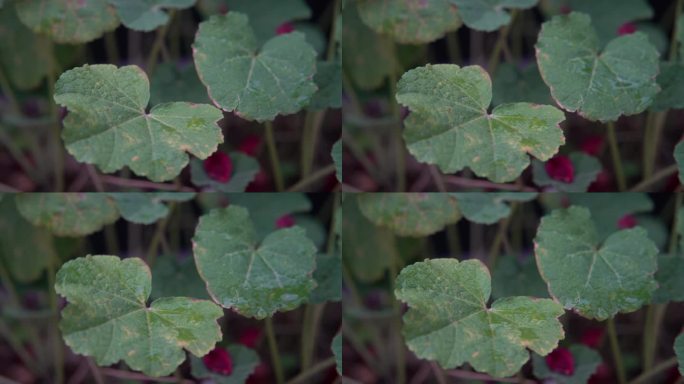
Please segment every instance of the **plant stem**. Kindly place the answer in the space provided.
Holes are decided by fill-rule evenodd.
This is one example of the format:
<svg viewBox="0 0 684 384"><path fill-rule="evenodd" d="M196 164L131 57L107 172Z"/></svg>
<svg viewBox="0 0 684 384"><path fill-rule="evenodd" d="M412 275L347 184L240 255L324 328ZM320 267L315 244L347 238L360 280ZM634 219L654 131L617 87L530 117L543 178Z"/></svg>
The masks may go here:
<svg viewBox="0 0 684 384"><path fill-rule="evenodd" d="M318 170L311 174L307 177L299 181L287 189L288 192L299 191L303 190L306 187L335 172L335 165L331 164L327 166Z"/></svg>
<svg viewBox="0 0 684 384"><path fill-rule="evenodd" d="M455 369L446 371L446 374L450 376L462 379L473 380L477 380L487 382L492 382L490 381L505 383L520 383L520 380L517 378L496 378L485 374L462 370ZM531 380L524 380L523 383L528 384L535 384L538 382Z"/></svg>
<svg viewBox="0 0 684 384"><path fill-rule="evenodd" d="M508 229L511 220L514 215L517 208L518 204L517 202L511 202L510 214L500 222L493 242L489 252L488 261L488 265L491 270L495 265L500 252L501 252L501 247L505 239Z"/></svg>
<svg viewBox="0 0 684 384"><path fill-rule="evenodd" d="M612 317L607 320L607 329L610 341L611 348L615 365L615 370L617 374L619 383L622 384L626 384L626 376L621 353L616 332L615 325L614 317Z"/></svg>
<svg viewBox="0 0 684 384"><path fill-rule="evenodd" d="M169 211L166 217L161 220L157 225L148 249L146 256L146 261L149 266L152 267L155 261L158 252L158 248L163 238L166 227L168 222L173 214L176 203L172 201L169 205Z"/></svg>
<svg viewBox="0 0 684 384"><path fill-rule="evenodd" d="M52 98L55 93L55 73L58 72L57 62L54 56L54 47L52 41L47 42L48 55L50 58L50 67L47 74L48 82L50 114L52 122L53 137L54 165L55 188L53 192L62 192L64 189L64 155L61 140L61 123L59 117L59 111L55 102Z"/></svg>
<svg viewBox="0 0 684 384"><path fill-rule="evenodd" d="M406 384L406 378L405 355L403 340L401 336L401 305L394 295L396 279L399 273L398 268L400 261L398 252L395 252L395 256L390 263L390 273L392 305L394 310L393 327L393 334L395 337L396 349L395 359L396 357L396 375L395 382L399 384Z"/></svg>
<svg viewBox="0 0 684 384"><path fill-rule="evenodd" d="M54 383L59 384L63 383L64 379L64 361L63 348L61 340L61 334L58 327L59 311L57 303L57 296L55 291L56 269L59 265L59 259L55 256L49 261L48 266L49 304L54 317L52 337L53 335L54 371Z"/></svg>
<svg viewBox="0 0 684 384"><path fill-rule="evenodd" d="M287 384L296 384L308 382L308 380L315 375L334 365L335 361L334 357L331 357L318 363L313 366L307 370L301 373L292 379L287 382Z"/></svg>
<svg viewBox="0 0 684 384"><path fill-rule="evenodd" d="M108 59L108 62L116 64L120 63L120 56L117 44L116 38L115 31L105 33L104 38L106 54Z"/></svg>
<svg viewBox="0 0 684 384"><path fill-rule="evenodd" d="M401 110L395 98L397 91L397 81L396 70L391 70L389 77L389 87L390 93L389 98L389 102L393 116L395 120L395 134L393 138L395 146L396 187L396 192L404 192L406 189L406 154L403 140ZM395 48L395 44L392 40L387 43L392 45L391 51L394 56Z"/></svg>
<svg viewBox="0 0 684 384"><path fill-rule="evenodd" d="M86 359L88 366L96 383L97 384L104 384L104 381L102 375L99 370L99 369L95 363L93 362L92 358L87 357L84 359Z"/></svg>
<svg viewBox="0 0 684 384"><path fill-rule="evenodd" d="M491 55L489 61L487 69L489 73L492 78L495 73L499 62L499 58L507 39L509 31L515 20L515 19L519 12L516 8L511 11L511 16L510 21L508 24L501 28L498 37Z"/></svg>
<svg viewBox="0 0 684 384"><path fill-rule="evenodd" d="M148 76L151 76L154 70L157 63L157 57L162 48L168 28L172 21L176 13L175 9L171 9L168 11L169 15L169 21L157 30L157 34L149 55L146 66Z"/></svg>
<svg viewBox="0 0 684 384"><path fill-rule="evenodd" d="M279 192L283 191L284 187L284 183L281 171L281 166L276 147L274 136L273 126L271 121L264 122L266 140L271 163L271 165L277 191Z"/></svg>
<svg viewBox="0 0 684 384"><path fill-rule="evenodd" d="M301 154L301 176L303 180L310 174L313 164L315 156L316 144L321 124L325 115L325 110L320 111L308 111L305 118L305 124L302 137Z"/></svg>
<svg viewBox="0 0 684 384"><path fill-rule="evenodd" d="M14 284L9 274L2 261L0 259L0 282L7 292L9 296L9 300L11 304L17 308L21 307L19 298L16 291Z"/></svg>
<svg viewBox="0 0 684 384"><path fill-rule="evenodd" d="M457 30L453 32L446 33L446 40L448 53L450 62L454 64L460 64L462 60L460 51L459 46Z"/></svg>
<svg viewBox="0 0 684 384"><path fill-rule="evenodd" d="M674 164L663 169L657 172L650 178L641 182L629 190L631 192L644 191L650 186L674 174L679 170L676 164Z"/></svg>
<svg viewBox="0 0 684 384"><path fill-rule="evenodd" d="M180 187L177 185L172 184L156 183L144 180L132 179L128 179L107 175L99 175L99 179L106 184L109 184L127 188L151 189L154 190L179 191L188 192L194 192L194 189L187 187Z"/></svg>
<svg viewBox="0 0 684 384"><path fill-rule="evenodd" d="M619 191L626 191L626 182L623 170L618 146L617 141L614 122L607 122L607 132L614 169L616 176Z"/></svg>
<svg viewBox="0 0 684 384"><path fill-rule="evenodd" d="M437 380L438 384L448 384L444 372L440 366L436 363L431 361L430 365L436 380Z"/></svg>
<svg viewBox="0 0 684 384"><path fill-rule="evenodd" d="M630 384L638 384L650 382L655 376L677 365L678 362L676 356L662 362L651 369L643 373L639 376L633 380L628 383Z"/></svg>
<svg viewBox="0 0 684 384"><path fill-rule="evenodd" d="M454 185L459 187L472 188L477 188L501 190L514 191L536 192L537 190L533 188L517 185L515 184L495 183L485 180L470 179L456 176L444 175L442 178L445 183Z"/></svg>
<svg viewBox="0 0 684 384"><path fill-rule="evenodd" d="M308 323L303 324L302 345L301 355L302 359L301 369L302 373L311 367L319 325L324 308L324 304L307 304L305 312L305 316L307 315L306 311L308 310L309 319L304 318Z"/></svg>
<svg viewBox="0 0 684 384"><path fill-rule="evenodd" d="M271 356L271 360L278 384L284 384L284 375L279 355L277 342L274 331L273 326L273 322L272 317L267 317L265 320L265 325L268 341Z"/></svg>
<svg viewBox="0 0 684 384"><path fill-rule="evenodd" d="M678 25L677 21L680 14L681 14L684 7L684 0L677 0L674 15L674 24L671 38L670 42L669 61L671 62L675 62L677 57L677 39L676 37L678 33Z"/></svg>
<svg viewBox="0 0 684 384"><path fill-rule="evenodd" d="M7 78L4 73L0 68L0 89L3 95L8 98L10 105L11 110L15 113L19 114L20 108L17 99L11 86Z"/></svg>
<svg viewBox="0 0 684 384"><path fill-rule="evenodd" d="M15 333L10 330L0 318L0 334L7 342L13 351L14 351L26 368L32 371L37 374L41 374L38 370L39 366L30 354L18 339Z"/></svg>

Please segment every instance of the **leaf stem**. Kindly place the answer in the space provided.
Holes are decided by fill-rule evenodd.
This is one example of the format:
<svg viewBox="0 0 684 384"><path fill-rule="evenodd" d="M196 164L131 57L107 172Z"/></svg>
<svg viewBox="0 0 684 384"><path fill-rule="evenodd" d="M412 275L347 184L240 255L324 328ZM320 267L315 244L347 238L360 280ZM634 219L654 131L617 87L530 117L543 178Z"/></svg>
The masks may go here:
<svg viewBox="0 0 684 384"><path fill-rule="evenodd" d="M461 64L462 59L459 47L458 35L458 31L454 31L446 34L446 39L449 61L454 64Z"/></svg>
<svg viewBox="0 0 684 384"><path fill-rule="evenodd" d="M614 316L608 319L606 324L608 333L616 371L618 378L619 384L626 384L626 376L621 353L618 341L615 325Z"/></svg>
<svg viewBox="0 0 684 384"><path fill-rule="evenodd" d="M511 212L507 217L500 221L497 231L488 256L488 266L491 270L495 265L505 239L508 229L510 223L516 211L518 204L517 202L511 202Z"/></svg>
<svg viewBox="0 0 684 384"><path fill-rule="evenodd" d="M104 37L105 49L108 62L118 64L120 61L120 56L116 39L115 31L105 33Z"/></svg>
<svg viewBox="0 0 684 384"><path fill-rule="evenodd" d="M655 366L651 369L643 373L639 376L633 380L628 383L630 384L639 384L649 382L657 375L677 365L678 362L676 356L662 362Z"/></svg>
<svg viewBox="0 0 684 384"><path fill-rule="evenodd" d="M95 363L94 363L93 359L89 357L85 357L85 359L92 374L93 378L96 383L97 384L105 384L101 373L99 369Z"/></svg>
<svg viewBox="0 0 684 384"><path fill-rule="evenodd" d="M669 253L673 255L677 253L677 248L679 237L680 230L679 226L680 224L678 214L682 206L683 200L683 193L675 193L675 204L673 212L673 217L672 228L670 236L670 240L668 250Z"/></svg>
<svg viewBox="0 0 684 384"><path fill-rule="evenodd" d="M320 111L307 111L305 119L305 124L302 137L301 154L301 176L304 180L311 172L311 171L315 157L316 144L321 124L325 116L325 110Z"/></svg>
<svg viewBox="0 0 684 384"><path fill-rule="evenodd" d="M658 148L663 129L667 119L667 111L664 111L655 113L651 112L647 115L647 124L648 124L644 140L644 179L650 178L653 174L657 160Z"/></svg>
<svg viewBox="0 0 684 384"><path fill-rule="evenodd" d="M395 125L395 134L393 139L395 147L396 186L396 192L404 192L406 189L406 157L405 148L403 140L401 110L395 98L397 91L397 79L396 70L391 70L389 77L389 88L390 92L389 97L389 102L392 114L396 122ZM391 52L395 55L396 48L394 41L390 41L387 43L391 45Z"/></svg>
<svg viewBox="0 0 684 384"><path fill-rule="evenodd" d="M58 329L59 309L57 303L57 295L55 290L56 272L56 268L60 264L56 255L48 262L48 275L49 297L49 303L54 319L52 330L54 361L54 383L59 384L64 383L64 363L63 346L61 340L61 334L59 328Z"/></svg>
<svg viewBox="0 0 684 384"><path fill-rule="evenodd" d="M400 257L398 252L394 252L394 256L390 263L389 269L390 275L392 304L394 313L393 322L393 334L395 337L396 349L395 353L396 363L396 375L395 382L399 384L406 384L406 378L405 353L403 340L401 336L401 330L402 322L401 320L402 312L400 303L394 294L396 279L399 273L398 268L400 262Z"/></svg>
<svg viewBox="0 0 684 384"><path fill-rule="evenodd" d="M314 365L310 368L302 372L298 375L292 379L287 382L287 384L294 384L305 383L309 379L315 375L334 365L335 361L334 357L329 357L329 358L318 363Z"/></svg>
<svg viewBox="0 0 684 384"><path fill-rule="evenodd" d="M645 191L648 187L674 174L679 170L676 164L672 165L667 167L657 172L650 178L641 182L629 190L631 192Z"/></svg>
<svg viewBox="0 0 684 384"><path fill-rule="evenodd" d="M303 190L306 187L335 172L335 165L331 164L327 166L316 171L287 189L288 192L299 191Z"/></svg>
<svg viewBox="0 0 684 384"><path fill-rule="evenodd" d="M273 125L271 121L264 121L265 131L265 135L273 174L277 191L279 192L283 191L284 187L284 183L283 178L281 171L281 167L275 143Z"/></svg>
<svg viewBox="0 0 684 384"><path fill-rule="evenodd" d="M170 9L168 13L169 13L169 18L168 22L158 29L157 33L146 64L147 75L150 76L154 71L155 67L157 63L157 58L162 48L168 28L176 14L176 9Z"/></svg>
<svg viewBox="0 0 684 384"><path fill-rule="evenodd" d="M308 304L307 308L311 307L309 314L310 318L308 324L308 328L303 324L303 335L308 334L302 341L302 366L300 375L305 371L311 367L320 321L322 316L325 304Z"/></svg>
<svg viewBox="0 0 684 384"><path fill-rule="evenodd" d="M667 304L652 304L647 307L645 326L644 324L643 349L643 370L648 371L652 369L656 356L656 349L658 344L660 327L667 308Z"/></svg>
<svg viewBox="0 0 684 384"><path fill-rule="evenodd" d="M490 76L493 77L496 71L497 67L499 63L499 58L502 51L506 42L509 32L519 12L516 8L511 11L511 16L508 24L501 28L493 50L489 60L488 66L487 68Z"/></svg>
<svg viewBox="0 0 684 384"><path fill-rule="evenodd" d="M37 374L43 374L39 370L39 366L17 337L17 335L9 329L5 323L0 318L0 334L7 342L7 343L24 365L28 369Z"/></svg>
<svg viewBox="0 0 684 384"><path fill-rule="evenodd" d="M55 73L58 72L57 62L54 56L54 46L51 40L48 40L47 45L50 67L47 74L48 82L50 114L52 124L54 160L54 165L55 188L53 192L62 192L64 189L64 156L61 138L61 123L59 117L59 110L55 102L52 98L55 93Z"/></svg>
<svg viewBox="0 0 684 384"><path fill-rule="evenodd" d="M607 132L611 155L617 182L619 191L626 191L626 182L623 170L618 146L617 141L614 122L610 121L607 124Z"/></svg>
<svg viewBox="0 0 684 384"><path fill-rule="evenodd" d="M171 201L169 204L169 211L166 217L161 220L157 225L148 249L146 256L146 261L149 266L152 267L156 259L157 254L159 245L162 241L167 224L173 214L176 203Z"/></svg>
<svg viewBox="0 0 684 384"><path fill-rule="evenodd" d="M267 317L265 320L265 325L268 341L271 356L271 360L278 384L284 384L284 375L279 355L277 341L275 336L272 317Z"/></svg>

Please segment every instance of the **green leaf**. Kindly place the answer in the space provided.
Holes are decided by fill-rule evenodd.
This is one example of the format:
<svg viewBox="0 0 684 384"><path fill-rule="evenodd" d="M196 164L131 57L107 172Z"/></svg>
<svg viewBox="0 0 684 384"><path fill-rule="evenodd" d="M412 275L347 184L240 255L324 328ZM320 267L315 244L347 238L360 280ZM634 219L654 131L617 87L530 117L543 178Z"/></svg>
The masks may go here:
<svg viewBox="0 0 684 384"><path fill-rule="evenodd" d="M316 248L306 235L304 230L297 226L279 230L270 234L260 243L247 209L233 205L223 209L215 209L201 217L193 239L193 250L198 271L205 282L212 298L223 307L233 309L242 315L261 319L271 316L276 312L292 310L308 300L311 290L316 286L312 277L315 267Z"/></svg>
<svg viewBox="0 0 684 384"><path fill-rule="evenodd" d="M343 182L343 163L342 144L341 140L336 141L332 148L331 154L336 170L336 177L339 182Z"/></svg>
<svg viewBox="0 0 684 384"><path fill-rule="evenodd" d="M119 217L115 204L111 198L104 194L94 193L31 193L16 195L16 205L22 216L34 225L44 228L58 236L68 236L75 237L87 235L100 230L106 225L114 223Z"/></svg>
<svg viewBox="0 0 684 384"><path fill-rule="evenodd" d="M676 354L678 360L679 368L679 373L684 376L684 334L680 334L675 340L674 345L675 354Z"/></svg>
<svg viewBox="0 0 684 384"><path fill-rule="evenodd" d="M356 2L360 17L367 25L378 33L388 35L398 42L415 44L432 42L442 37L448 32L458 29L461 23L456 7L447 0L430 0L426 1L412 0L360 0Z"/></svg>
<svg viewBox="0 0 684 384"><path fill-rule="evenodd" d="M568 195L571 204L584 206L590 210L593 220L596 224L598 235L598 241L603 241L611 234L619 229L618 224L619 220L624 216L630 214L647 213L653 210L653 203L648 195L644 193L625 192L621 193L573 193Z"/></svg>
<svg viewBox="0 0 684 384"><path fill-rule="evenodd" d="M596 158L580 152L572 152L569 157L574 169L574 178L572 182L568 183L556 180L551 178L546 171L544 163L537 161L533 161L533 180L535 184L541 187L551 187L558 191L565 192L586 192L591 184L595 181L602 169L601 163Z"/></svg>
<svg viewBox="0 0 684 384"><path fill-rule="evenodd" d="M84 0L80 1L66 0L22 0L16 4L17 13L22 22L36 33L45 34L58 43L68 43L75 44L89 42L102 36L105 32L114 30L120 24L114 8L108 4L107 0Z"/></svg>
<svg viewBox="0 0 684 384"><path fill-rule="evenodd" d="M574 12L569 15L556 16L550 21L544 22L536 45L537 61L542 77L551 90L551 94L561 107L570 112L576 112L589 120L614 121L620 116L637 114L643 111L652 103L660 89L656 82L658 72L659 54L646 35L640 32L619 37L610 41L604 50L600 50L599 40L588 15Z"/></svg>
<svg viewBox="0 0 684 384"><path fill-rule="evenodd" d="M567 209L556 210L542 218L535 240L535 252L540 273L548 285L550 294L554 297L567 309L573 309L584 317L604 320L613 316L620 312L625 313L636 311L644 304L649 302L657 284L653 276L657 268L658 249L648 237L646 231L639 227L619 231L612 234L601 245L590 211L583 207L573 206Z"/></svg>
<svg viewBox="0 0 684 384"><path fill-rule="evenodd" d="M300 193L287 192L278 194L278 199L274 199L272 193L254 193L232 194L228 196L230 203L247 208L255 227L259 241L263 240L266 236L277 229L276 220L285 215L294 215L300 213L306 213L312 210L312 204L307 195Z"/></svg>
<svg viewBox="0 0 684 384"><path fill-rule="evenodd" d="M684 141L678 143L675 147L673 155L677 164L679 173L679 179L681 183L684 183Z"/></svg>
<svg viewBox="0 0 684 384"><path fill-rule="evenodd" d="M38 87L50 70L50 58L47 48L47 39L35 34L19 21L14 7L8 7L0 10L0 68L8 79L17 89L24 90L32 89Z"/></svg>
<svg viewBox="0 0 684 384"><path fill-rule="evenodd" d="M342 256L346 266L350 269L353 275L363 282L373 282L382 278L397 253L393 234L388 229L376 227L364 216L359 209L356 195L346 195L342 205Z"/></svg>
<svg viewBox="0 0 684 384"><path fill-rule="evenodd" d="M404 138L411 153L421 162L438 165L445 173L454 173L468 166L479 176L487 178L495 182L506 182L516 179L529 164L528 153L544 161L552 157L564 142L564 137L559 125L564 119L564 113L555 107L525 103L504 104L496 107L491 113L486 113L491 100L491 84L488 74L479 66L460 67L452 64L439 64L416 68L405 73L398 83L397 99L399 103L409 108L411 113L405 120Z"/></svg>
<svg viewBox="0 0 684 384"><path fill-rule="evenodd" d="M182 296L201 299L209 299L205 284L198 274L194 261L190 258L186 258L182 260L178 260L175 256L165 255L158 257L152 268L152 291L151 296L155 298L166 297L175 297Z"/></svg>
<svg viewBox="0 0 684 384"><path fill-rule="evenodd" d="M50 234L42 229L36 228L25 220L18 211L13 197L8 197L0 201L0 265L2 262L16 280L23 283L31 282L40 278L50 262L56 260L57 255Z"/></svg>
<svg viewBox="0 0 684 384"><path fill-rule="evenodd" d="M62 136L68 150L78 161L95 164L103 171L109 173L127 166L137 175L144 176L154 181L164 181L174 179L188 163L187 151L202 159L212 154L223 140L220 127L215 123L222 118L222 113L211 105L186 103L168 103L154 106L148 114L145 110L150 97L148 80L144 72L137 66L116 67L112 65L86 65L63 73L57 82L54 99L59 104L69 109L70 113L64 120L64 129Z"/></svg>
<svg viewBox="0 0 684 384"><path fill-rule="evenodd" d="M473 192L469 193L451 193L457 200L460 211L468 220L479 224L493 224L504 218L508 217L511 212L508 202L525 202L533 200L537 197L537 193L484 193Z"/></svg>
<svg viewBox="0 0 684 384"><path fill-rule="evenodd" d="M657 78L657 82L662 90L656 97L651 107L654 111L664 111L670 109L684 109L684 64L664 62L661 65L661 71Z"/></svg>
<svg viewBox="0 0 684 384"><path fill-rule="evenodd" d="M224 16L213 16L207 21L201 22L193 47L195 64L200 78L207 88L210 96L214 103L227 111L235 111L240 117L261 122L274 119L278 115L294 114L307 105L317 89L313 79L316 69L316 51L305 41L303 33L294 32L272 38L260 47L245 15L232 11ZM230 63L230 71L225 70L226 63Z"/></svg>
<svg viewBox="0 0 684 384"><path fill-rule="evenodd" d="M174 63L165 62L158 64L151 78L151 88L150 103L154 105L162 103L183 101L195 103L210 103L206 88L200 81L193 64L183 67L179 67Z"/></svg>
<svg viewBox="0 0 684 384"><path fill-rule="evenodd" d="M191 160L191 180L194 185L201 187L208 187L220 192L244 192L247 187L254 179L260 169L259 162L254 158L239 152L232 152L228 154L232 162L233 168L233 174L228 182L222 183L212 179L206 174L202 161L195 159Z"/></svg>
<svg viewBox="0 0 684 384"><path fill-rule="evenodd" d="M455 223L459 220L461 216L455 199L449 195L436 193L367 193L358 196L358 205L364 216L376 225L388 228L399 235L420 237L429 235L441 230L447 225Z"/></svg>
<svg viewBox="0 0 684 384"><path fill-rule="evenodd" d="M458 12L466 25L470 28L477 30L490 32L509 24L511 16L504 8L526 9L535 6L538 0L450 0L450 2L458 7Z"/></svg>
<svg viewBox="0 0 684 384"><path fill-rule="evenodd" d="M361 89L368 90L379 88L389 76L398 72L399 64L387 40L374 32L363 23L358 14L357 7L350 4L343 9L343 15L342 36L344 51L342 58L344 70L348 74L355 85Z"/></svg>
<svg viewBox="0 0 684 384"><path fill-rule="evenodd" d="M533 258L529 257L522 260L512 256L500 257L492 271L492 298L498 298L514 296L548 297L548 290L537 269L537 266Z"/></svg>
<svg viewBox="0 0 684 384"><path fill-rule="evenodd" d="M569 0L568 4L574 11L581 12L589 15L596 30L601 46L605 45L609 41L618 36L618 30L621 25L627 22L650 19L653 17L653 11L647 0L624 0L619 3L619 8L616 9L615 4L609 1L583 0Z"/></svg>
<svg viewBox="0 0 684 384"><path fill-rule="evenodd" d="M100 366L109 365L123 359L129 367L154 377L170 374L185 360L184 348L196 356L202 356L209 352L222 337L217 319L223 316L221 308L209 301L191 299L184 297L169 297L157 299L148 307L146 303L151 289L151 274L146 264L139 258L120 259L115 256L88 256L65 263L59 270L56 277L55 290L69 302L62 312L60 327L65 342L75 353L94 357Z"/></svg>
<svg viewBox="0 0 684 384"><path fill-rule="evenodd" d="M163 9L169 8L176 9L183 9L188 8L194 5L195 0L108 0L110 4L114 6L123 24L128 28L139 31L151 31L165 24L169 21L169 16Z"/></svg>
<svg viewBox="0 0 684 384"><path fill-rule="evenodd" d="M574 359L574 369L572 375L566 375L550 370L543 357L533 354L533 366L534 374L537 378L552 380L553 383L562 384L585 384L598 368L602 361L601 357L598 352L584 345L575 344L568 348Z"/></svg>
<svg viewBox="0 0 684 384"><path fill-rule="evenodd" d="M677 255L670 255L661 253L658 258L658 270L655 275L655 277L659 285L653 296L653 303L684 302L684 258L681 254Z"/></svg>
<svg viewBox="0 0 684 384"><path fill-rule="evenodd" d="M260 363L259 357L256 351L238 344L231 344L225 348L228 352L231 358L232 364L232 373L228 376L213 372L206 368L202 360L193 356L191 357L192 375L197 378L210 379L217 384L244 384Z"/></svg>
<svg viewBox="0 0 684 384"><path fill-rule="evenodd" d="M527 102L539 104L554 104L548 88L541 77L538 67L534 64L529 65L522 69L518 68L515 64L505 63L501 63L498 68L493 79L493 91L492 104L495 106L506 103L523 102Z"/></svg>
<svg viewBox="0 0 684 384"><path fill-rule="evenodd" d="M127 192L125 193L110 193L109 195L115 202L118 210L122 217L128 221L138 224L151 224L167 216L169 211L168 207L163 203L168 202L181 202L191 200L196 195L193 193L147 193Z"/></svg>
<svg viewBox="0 0 684 384"><path fill-rule="evenodd" d="M491 289L491 280L487 268L478 260L459 261L455 259L435 259L413 264L403 269L397 278L395 294L398 299L407 303L410 308L403 317L404 325L403 333L408 346L419 358L435 360L445 369L451 369L468 362L475 370L487 373L495 377L503 377L515 374L530 357L526 347L544 356L553 350L565 335L558 319L563 313L562 306L550 299L536 299L522 296L499 299L487 307Z"/></svg>
<svg viewBox="0 0 684 384"><path fill-rule="evenodd" d="M336 370L339 375L342 375L343 369L343 364L342 341L342 336L341 332L338 332L333 339L331 349L335 358L336 364Z"/></svg>
<svg viewBox="0 0 684 384"><path fill-rule="evenodd" d="M316 259L316 269L314 272L313 277L316 282L316 287L312 290L309 301L317 304L330 301L331 302L341 301L342 279L342 261L339 253L335 254L329 254L319 253Z"/></svg>
<svg viewBox="0 0 684 384"><path fill-rule="evenodd" d="M321 61L317 62L317 71L314 78L318 91L314 94L308 107L310 110L323 110L329 108L341 108L342 104L342 69L340 60L336 60L331 62Z"/></svg>
<svg viewBox="0 0 684 384"><path fill-rule="evenodd" d="M286 22L311 19L312 13L305 0L251 0L247 1L241 0L223 0L230 12L237 12L242 13L248 16L258 42L262 44L275 35L277 27Z"/></svg>

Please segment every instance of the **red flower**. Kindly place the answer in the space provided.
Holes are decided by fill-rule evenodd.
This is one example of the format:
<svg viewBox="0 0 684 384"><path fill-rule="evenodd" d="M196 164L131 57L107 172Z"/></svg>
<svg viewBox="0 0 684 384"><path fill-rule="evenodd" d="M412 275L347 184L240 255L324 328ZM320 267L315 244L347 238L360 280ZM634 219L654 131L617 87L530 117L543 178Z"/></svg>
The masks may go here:
<svg viewBox="0 0 684 384"><path fill-rule="evenodd" d="M581 343L591 348L596 348L600 347L603 338L604 332L603 328L596 327L592 327L584 331L581 336Z"/></svg>
<svg viewBox="0 0 684 384"><path fill-rule="evenodd" d="M572 9L567 5L562 5L559 10L561 14L567 15L568 14L572 12Z"/></svg>
<svg viewBox="0 0 684 384"><path fill-rule="evenodd" d="M295 221L294 217L288 214L285 214L277 219L275 225L276 223L276 227L280 229L284 228L288 228L293 226L296 224Z"/></svg>
<svg viewBox="0 0 684 384"><path fill-rule="evenodd" d="M605 363L601 363L595 371L593 375L589 379L587 384L601 384L609 382L612 377L612 372L609 366Z"/></svg>
<svg viewBox="0 0 684 384"><path fill-rule="evenodd" d="M261 336L261 330L258 328L251 327L244 330L240 335L238 339L239 343L247 347L252 349L256 348L257 342Z"/></svg>
<svg viewBox="0 0 684 384"><path fill-rule="evenodd" d="M635 227L638 223L636 219L633 215L629 214L626 214L618 220L617 224L619 229L627 229Z"/></svg>
<svg viewBox="0 0 684 384"><path fill-rule="evenodd" d="M588 187L588 192L607 192L613 190L612 179L611 175L605 170L602 170L598 175L593 183Z"/></svg>
<svg viewBox="0 0 684 384"><path fill-rule="evenodd" d="M204 161L204 170L210 178L221 183L225 183L229 181L233 172L233 165L231 159L226 153L217 151Z"/></svg>
<svg viewBox="0 0 684 384"><path fill-rule="evenodd" d="M262 142L261 137L256 135L249 135L242 140L238 147L238 151L239 151L249 156L255 157Z"/></svg>
<svg viewBox="0 0 684 384"><path fill-rule="evenodd" d="M568 349L561 347L556 348L556 349L546 356L545 361L550 370L569 376L573 374L574 370L574 357Z"/></svg>
<svg viewBox="0 0 684 384"><path fill-rule="evenodd" d="M597 156L601 152L604 142L603 137L595 135L584 139L580 145L581 150L585 153L592 156Z"/></svg>
<svg viewBox="0 0 684 384"><path fill-rule="evenodd" d="M566 156L558 155L547 161L545 165L545 169L547 173L552 179L566 183L572 183L574 179L574 167L570 159Z"/></svg>
<svg viewBox="0 0 684 384"><path fill-rule="evenodd" d="M260 168L259 172L255 176L246 189L246 192L264 192L270 189L270 178L264 170Z"/></svg>
<svg viewBox="0 0 684 384"><path fill-rule="evenodd" d="M277 35L281 35L290 33L294 31L294 25L289 22L285 22L281 24L276 28L276 33Z"/></svg>
<svg viewBox="0 0 684 384"><path fill-rule="evenodd" d="M621 36L631 34L637 31L636 25L630 22L626 22L620 26L617 31L617 34Z"/></svg>
<svg viewBox="0 0 684 384"><path fill-rule="evenodd" d="M228 351L220 347L216 347L206 355L202 358L203 362L208 369L214 372L218 373L222 375L230 375L233 370L233 365L232 358L228 352Z"/></svg>

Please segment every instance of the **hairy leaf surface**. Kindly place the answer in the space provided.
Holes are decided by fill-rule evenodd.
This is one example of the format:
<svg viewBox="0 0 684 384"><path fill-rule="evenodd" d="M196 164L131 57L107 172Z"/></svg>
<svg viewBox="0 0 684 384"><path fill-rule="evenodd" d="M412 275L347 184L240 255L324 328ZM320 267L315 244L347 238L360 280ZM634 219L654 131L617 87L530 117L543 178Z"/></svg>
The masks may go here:
<svg viewBox="0 0 684 384"><path fill-rule="evenodd" d="M459 261L455 259L436 259L413 264L403 269L397 278L395 294L398 299L407 303L409 308L405 315L403 332L407 345L418 357L436 361L445 369L455 368L467 362L475 369L497 377L514 375L529 358L528 348L542 355L546 355L553 350L565 335L558 319L563 313L562 306L550 299L537 299L521 296L499 299L487 306L491 289L491 279L487 268L478 260Z"/></svg>

